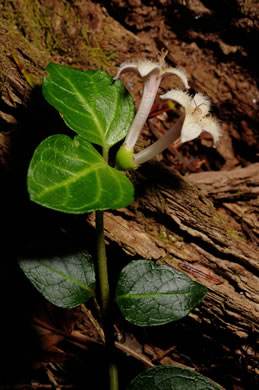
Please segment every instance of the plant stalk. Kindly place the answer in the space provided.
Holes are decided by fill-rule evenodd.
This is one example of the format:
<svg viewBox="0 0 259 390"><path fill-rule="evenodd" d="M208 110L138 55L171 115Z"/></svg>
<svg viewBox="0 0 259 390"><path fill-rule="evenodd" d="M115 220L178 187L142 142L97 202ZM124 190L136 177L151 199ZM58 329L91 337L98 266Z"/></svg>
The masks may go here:
<svg viewBox="0 0 259 390"><path fill-rule="evenodd" d="M99 285L99 289L101 302L101 310L103 323L103 327L105 338L106 349L106 353L109 369L109 384L110 382L109 390L119 390L118 379L118 370L116 365L114 361L114 355L115 349L113 331L113 324L111 312L111 303L109 283L108 276L108 272L106 251L104 233L104 228L103 211L96 211L96 223L97 245L97 280Z"/></svg>
<svg viewBox="0 0 259 390"><path fill-rule="evenodd" d="M106 250L104 238L104 230L103 215L103 211L96 211L96 223L97 245L97 263L98 279L100 292L101 306L101 310L103 318L107 317L109 309L110 293L108 277Z"/></svg>

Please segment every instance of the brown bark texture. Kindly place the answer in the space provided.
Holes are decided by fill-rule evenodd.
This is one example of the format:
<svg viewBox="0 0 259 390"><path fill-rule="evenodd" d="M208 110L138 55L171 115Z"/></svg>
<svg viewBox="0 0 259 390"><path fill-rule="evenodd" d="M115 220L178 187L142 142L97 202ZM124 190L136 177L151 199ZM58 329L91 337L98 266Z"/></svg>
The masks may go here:
<svg viewBox="0 0 259 390"><path fill-rule="evenodd" d="M105 232L108 246L133 258L153 259L181 270L209 289L205 300L179 325L171 329L178 334L188 334L186 345L172 338L167 354L165 344L155 346L143 341L142 355L150 362L168 363L175 361L196 368L230 389L256 388L256 378L258 374L258 361L256 355L256 338L258 334L259 300L258 247L259 225L258 221L259 165L256 161L258 120L256 110L258 91L256 86L255 43L258 37L258 8L255 1L232 0L225 8L225 17L221 17L221 0L212 6L206 1L193 0L189 1L119 1L108 2L41 0L34 2L20 0L15 2L0 1L0 171L4 186L17 179L17 184L24 184L23 176L32 151L40 140L46 137L45 127L61 125L52 112L46 119L43 100L38 92L46 65L52 61L82 69L103 69L114 75L120 62L137 58L156 58L158 51L164 48L168 50L168 62L184 68L190 76L191 88L208 94L214 105L214 111L221 121L222 139L216 150L209 148L210 140L203 135L198 144L192 143L183 150L186 159L200 152L199 158L206 161L205 171L190 172L187 165L174 156L172 166L166 154L158 161L145 164L130 175L135 187L136 199L128 208L105 213ZM135 76L127 76L125 82L138 105L142 86ZM153 137L147 125L137 147L148 144ZM9 190L6 186L2 194L4 202L10 202ZM91 213L86 219L90 229L94 224L94 217ZM11 229L8 215L4 212L8 234ZM224 363L227 377L220 382L217 375L224 374ZM203 349L203 358L198 357L200 344ZM167 127L168 118L162 120L163 129ZM163 84L162 89L168 89L169 81ZM184 177L173 169L179 167ZM132 90L131 82L136 82L136 89ZM170 349L175 340L177 347ZM192 363L185 357L191 355ZM22 199L18 206L23 207Z"/></svg>

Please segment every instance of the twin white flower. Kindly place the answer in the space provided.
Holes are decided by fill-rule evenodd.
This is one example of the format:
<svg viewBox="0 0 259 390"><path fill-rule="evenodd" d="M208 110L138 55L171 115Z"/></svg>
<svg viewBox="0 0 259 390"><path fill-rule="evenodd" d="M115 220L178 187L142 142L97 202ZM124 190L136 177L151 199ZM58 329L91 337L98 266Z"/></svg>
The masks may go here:
<svg viewBox="0 0 259 390"><path fill-rule="evenodd" d="M178 103L184 107L185 113L178 120L173 127L168 130L166 134L150 146L135 155L133 150L138 137L148 117L155 99L160 84L163 78L168 75L175 75L181 79L184 85L185 89L189 88L188 80L186 74L180 69L167 66L164 60L166 53L162 53L158 63L154 63L148 60L136 62L127 62L122 64L114 79L119 79L122 74L130 71L138 73L144 79L144 88L141 102L139 108L123 144L117 154L116 161L118 168L123 169L131 169L151 159L156 155L166 149L173 142L179 139L182 143L193 140L197 137L204 131L209 132L212 136L215 144L218 142L221 132L219 124L209 113L211 105L209 99L200 93L196 93L193 98L185 91L178 89L173 89L161 96L161 99L172 100Z"/></svg>

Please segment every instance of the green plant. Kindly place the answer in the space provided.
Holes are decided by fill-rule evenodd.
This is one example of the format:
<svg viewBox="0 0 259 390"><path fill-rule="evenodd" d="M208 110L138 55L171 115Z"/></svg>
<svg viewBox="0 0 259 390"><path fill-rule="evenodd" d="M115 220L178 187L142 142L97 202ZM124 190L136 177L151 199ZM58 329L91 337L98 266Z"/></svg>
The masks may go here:
<svg viewBox="0 0 259 390"><path fill-rule="evenodd" d="M196 120L199 113L198 129L191 139L202 131L203 118L207 115L209 104L207 99L200 94L194 107L186 110L186 116L179 119L177 124L163 140L134 156L133 148L151 108L162 77L168 73L174 74L181 78L187 89L188 83L186 75L178 69L166 68L163 55L158 63L146 62L125 64L121 67L115 79L101 71L81 71L57 64L49 64L47 68L48 76L43 81L43 94L47 101L57 109L68 126L77 134L73 139L66 135L57 134L49 137L38 146L31 160L28 172L28 189L31 200L43 206L66 213L79 214L95 211L96 215L97 256L94 260L86 250L69 253L59 253L54 256L45 256L38 254L20 259L19 264L25 274L37 289L52 303L66 309L73 308L94 298L100 308L102 324L104 330L109 370L109 389L114 390L119 388L116 361L114 357L113 318L113 307L116 303L125 319L136 326L156 326L180 319L188 314L206 296L206 288L192 280L182 272L150 260L138 260L130 263L122 269L115 291L111 295L108 275L104 231L103 210L127 207L133 201L134 191L132 183L123 172L117 168L131 169L153 157L154 153L158 153L174 140L182 135L182 142L191 138L186 136L192 117ZM202 376L185 369L174 367L161 366L148 371L148 375L139 376L130 384L128 389L166 389L183 389L193 383L192 389L206 388L211 389L219 388ZM143 101L136 116L132 99L118 77L126 70L139 71L145 81ZM109 154L110 148L126 137L125 141L117 153L116 168L110 165ZM190 106L194 104L192 98L177 89L175 100ZM203 105L206 111L201 113ZM217 125L212 122L212 127ZM213 129L212 134L216 137Z"/></svg>

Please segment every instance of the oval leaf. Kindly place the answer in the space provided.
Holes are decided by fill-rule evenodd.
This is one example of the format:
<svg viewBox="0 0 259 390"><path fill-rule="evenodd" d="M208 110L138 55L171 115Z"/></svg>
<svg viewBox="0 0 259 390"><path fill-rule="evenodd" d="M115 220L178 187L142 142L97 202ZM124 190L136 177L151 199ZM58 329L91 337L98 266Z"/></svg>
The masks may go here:
<svg viewBox="0 0 259 390"><path fill-rule="evenodd" d="M127 390L141 390L145 389L152 390L223 390L207 378L200 374L194 371L185 368L169 365L162 365L155 367L151 368L138 375L130 384L127 388Z"/></svg>
<svg viewBox="0 0 259 390"><path fill-rule="evenodd" d="M37 290L49 301L55 305L64 308L73 308L84 303L94 295L95 283L95 272L93 263L90 255L84 251L78 251L73 253L49 254L45 256L30 255L19 258L19 264L24 273Z"/></svg>
<svg viewBox="0 0 259 390"><path fill-rule="evenodd" d="M66 66L50 63L46 69L50 77L44 78L42 88L43 94L47 101L57 109L61 114L67 125L79 135L91 142L102 146L107 149L124 138L131 123L135 113L133 100L123 85L120 81L113 81L113 78L104 72L95 70L81 71Z"/></svg>
<svg viewBox="0 0 259 390"><path fill-rule="evenodd" d="M181 318L185 316L205 297L207 290L205 287L193 281L186 275L168 266L159 264L148 260L138 260L130 263L122 270L116 291L116 301L124 317L133 324L140 326L153 326L165 324Z"/></svg>
<svg viewBox="0 0 259 390"><path fill-rule="evenodd" d="M127 206L133 199L134 188L129 179L121 172L109 166L98 152L90 143L78 136L73 139L65 135L54 135L44 140L35 151L29 166L28 175L28 189L31 200L39 204L52 209L69 213L80 214L95 210L115 209Z"/></svg>

